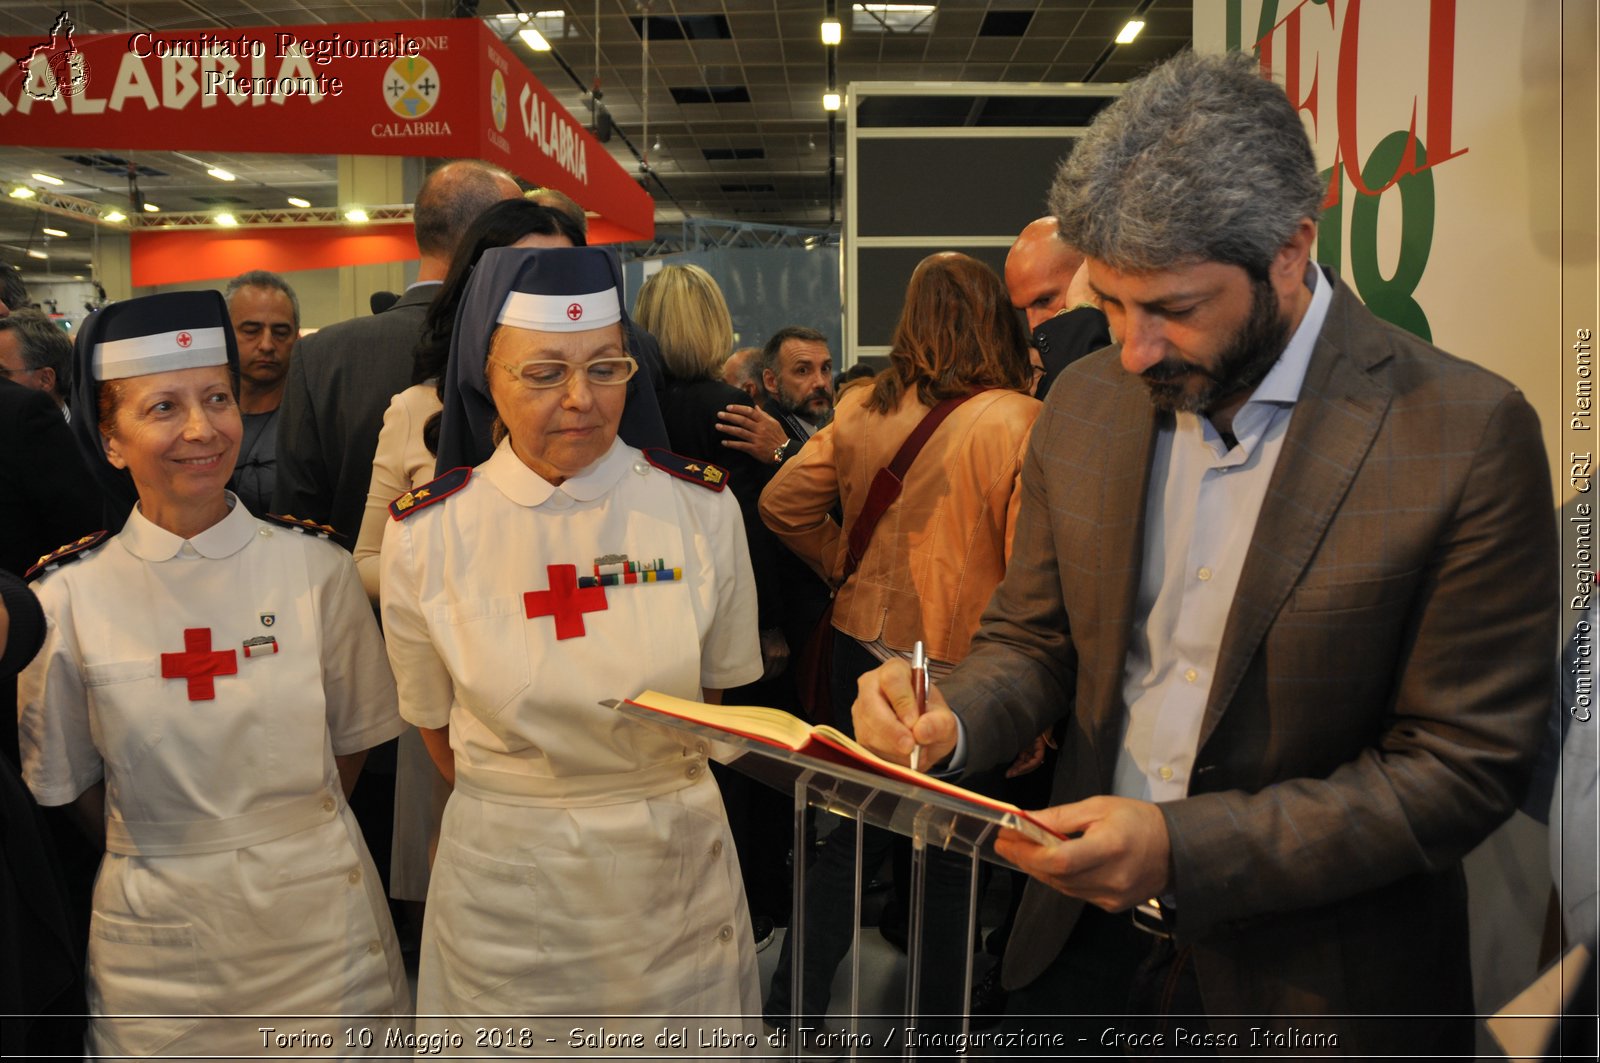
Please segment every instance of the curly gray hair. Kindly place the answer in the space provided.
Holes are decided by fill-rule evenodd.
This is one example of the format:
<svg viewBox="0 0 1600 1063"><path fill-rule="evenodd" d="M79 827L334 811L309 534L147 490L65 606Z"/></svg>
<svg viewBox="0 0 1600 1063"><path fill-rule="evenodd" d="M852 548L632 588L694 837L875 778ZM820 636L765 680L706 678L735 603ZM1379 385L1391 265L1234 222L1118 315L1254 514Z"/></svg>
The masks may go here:
<svg viewBox="0 0 1600 1063"><path fill-rule="evenodd" d="M1272 260L1304 218L1318 219L1323 192L1312 149L1298 115L1281 88L1261 76L1259 64L1247 54L1199 55L1186 50L1131 84L1124 95L1099 115L1058 170L1048 200L1066 242L1120 271L1143 272L1206 260L1239 265L1253 277L1264 278Z"/></svg>

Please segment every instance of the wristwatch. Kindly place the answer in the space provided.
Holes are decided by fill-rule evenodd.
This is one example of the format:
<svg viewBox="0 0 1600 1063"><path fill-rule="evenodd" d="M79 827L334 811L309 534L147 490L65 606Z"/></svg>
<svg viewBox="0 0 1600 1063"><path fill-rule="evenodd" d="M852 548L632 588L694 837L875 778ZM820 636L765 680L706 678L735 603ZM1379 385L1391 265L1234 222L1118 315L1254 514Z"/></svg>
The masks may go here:
<svg viewBox="0 0 1600 1063"><path fill-rule="evenodd" d="M774 465L780 465L786 459L788 450L793 441L792 439L786 439L783 443L776 447L773 452L772 458Z"/></svg>

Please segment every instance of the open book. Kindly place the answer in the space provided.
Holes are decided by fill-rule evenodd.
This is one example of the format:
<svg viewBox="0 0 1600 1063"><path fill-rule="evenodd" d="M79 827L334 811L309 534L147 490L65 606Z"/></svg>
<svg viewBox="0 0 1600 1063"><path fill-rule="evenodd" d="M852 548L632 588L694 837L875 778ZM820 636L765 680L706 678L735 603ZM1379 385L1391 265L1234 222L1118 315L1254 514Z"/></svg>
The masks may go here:
<svg viewBox="0 0 1600 1063"><path fill-rule="evenodd" d="M751 706L722 706L706 704L648 690L628 701L633 705L788 750L831 764L905 782L994 813L1007 814L1016 830L1042 845L1061 840L1063 836L1016 806L910 769L882 758L837 729L827 725L812 725L779 709Z"/></svg>

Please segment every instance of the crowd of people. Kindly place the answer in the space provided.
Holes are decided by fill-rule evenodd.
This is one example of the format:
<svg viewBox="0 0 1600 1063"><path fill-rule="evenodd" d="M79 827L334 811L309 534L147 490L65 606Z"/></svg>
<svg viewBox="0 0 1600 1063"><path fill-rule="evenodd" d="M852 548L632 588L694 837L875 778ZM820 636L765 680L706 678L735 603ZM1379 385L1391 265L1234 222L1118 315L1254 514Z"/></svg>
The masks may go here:
<svg viewBox="0 0 1600 1063"><path fill-rule="evenodd" d="M1516 388L1377 319L1312 254L1323 189L1298 114L1248 58L1180 55L1141 79L1093 122L1053 179L1049 215L1022 230L1000 274L967 254L931 253L912 272L885 366L836 375L827 334L799 321L741 349L718 279L696 265L662 265L627 304L617 254L589 246L581 207L475 160L434 169L415 200L418 282L361 317L301 337L299 298L284 277L252 269L217 291L152 295L106 305L70 340L0 273L0 428L9 512L0 529L0 582L0 671L13 676L19 719L2 768L6 837L6 1053L244 1055L274 1050L256 1016L281 1016L343 1054L395 1049L345 1038L355 1017L446 1048L460 1016L520 1016L511 1049L566 1053L570 1016L600 1016L619 1045L700 1016L740 1039L792 1021L825 1029L835 970L851 946L853 882L874 876L896 848L886 831L814 839L794 836L788 798L714 762L715 749L637 723L601 702L648 689L695 700L773 706L840 727L883 756L1034 807L1062 841L999 840L1019 874L987 999L1097 1055L1108 1016L1134 1017L1142 1045L1173 1044L1179 1016L1222 1056L1254 1027L1292 1047L1354 1055L1472 1056L1474 1006L1462 858L1523 801L1551 709L1558 606L1555 514L1537 418ZM966 1011L968 867L934 854L922 945L924 1028ZM756 956L791 910L790 845L810 846L802 985L790 983L791 937L764 992ZM1594 949L1594 882L1568 877L1568 935ZM913 695L909 657L920 643L933 681L924 714Z"/></svg>

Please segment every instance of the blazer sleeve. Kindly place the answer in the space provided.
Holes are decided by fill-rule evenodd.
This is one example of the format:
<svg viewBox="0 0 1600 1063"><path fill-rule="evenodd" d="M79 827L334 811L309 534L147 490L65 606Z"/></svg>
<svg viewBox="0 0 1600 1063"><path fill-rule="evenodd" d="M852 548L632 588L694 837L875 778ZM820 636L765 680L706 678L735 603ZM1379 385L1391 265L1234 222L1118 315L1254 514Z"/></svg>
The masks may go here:
<svg viewBox="0 0 1600 1063"><path fill-rule="evenodd" d="M1455 864L1513 811L1525 785L1554 688L1550 662L1556 642L1559 604L1557 538L1546 456L1536 416L1519 393L1508 391L1488 415L1455 504L1442 521L1414 593L1393 606L1407 615L1389 706L1326 705L1327 713L1371 711L1376 726L1370 742L1323 777L1291 777L1251 792L1235 788L1161 804L1172 846L1173 887L1183 935L1202 936L1221 922L1331 903L1415 875L1438 872ZM1328 615L1329 637L1338 637L1339 617Z"/></svg>
<svg viewBox="0 0 1600 1063"><path fill-rule="evenodd" d="M374 459L367 497L353 555L367 597L375 606L380 600L380 557L385 525L389 518L388 504L412 487L405 468L406 451L413 434L413 423L403 393L394 398L385 412Z"/></svg>
<svg viewBox="0 0 1600 1063"><path fill-rule="evenodd" d="M322 459L323 448L319 426L317 406L307 367L319 356L319 346L314 335L303 339L290 362L277 425L275 481L272 502L274 512L322 521L328 520L332 507L332 484Z"/></svg>
<svg viewBox="0 0 1600 1063"><path fill-rule="evenodd" d="M1078 659L1061 590L1058 560L1050 524L1050 480L1043 468L1057 413L1046 403L1028 438L1018 489L1013 497L1014 517L1009 526L1010 554L1005 574L985 610L968 655L939 688L963 722L967 741L966 772L971 773L1007 762L1071 708L1075 691Z"/></svg>

